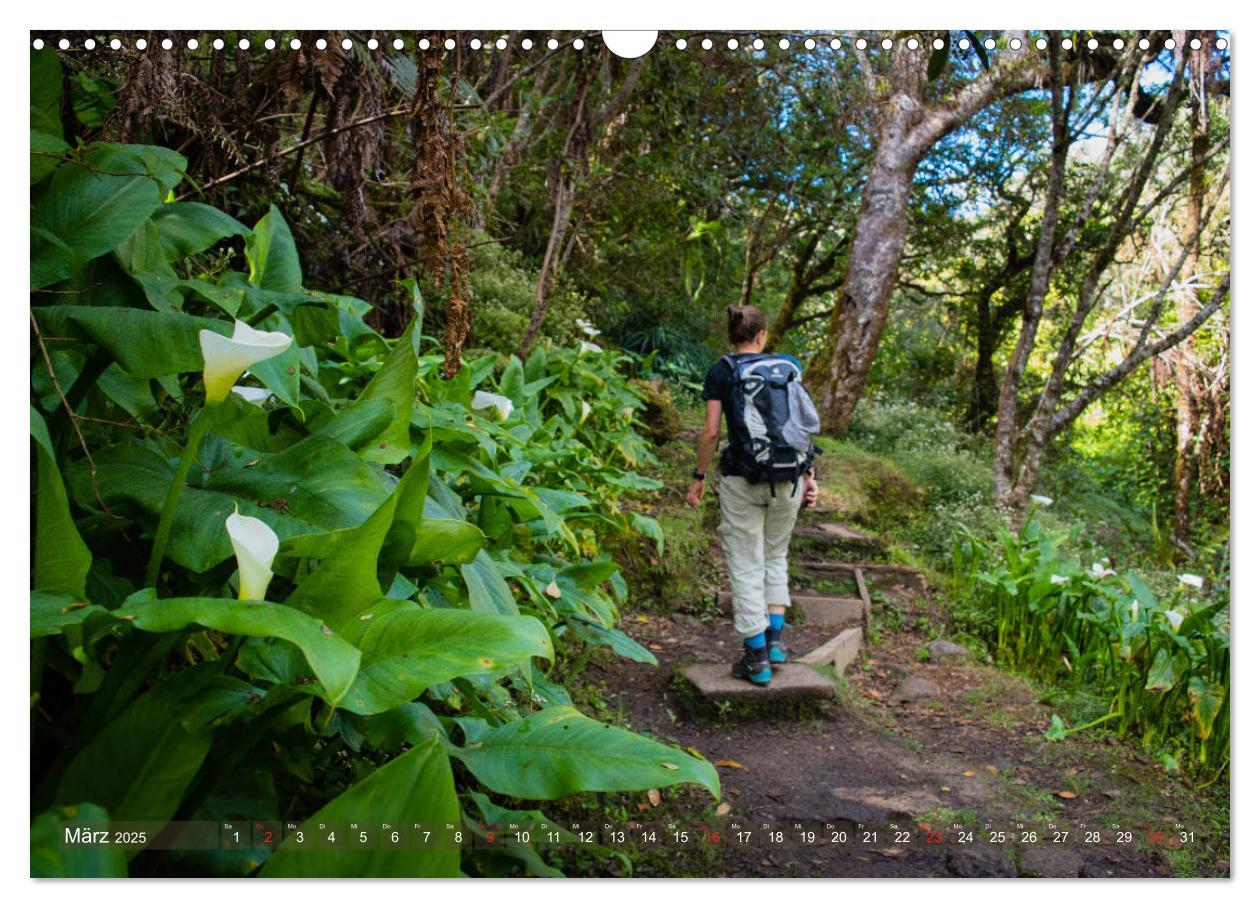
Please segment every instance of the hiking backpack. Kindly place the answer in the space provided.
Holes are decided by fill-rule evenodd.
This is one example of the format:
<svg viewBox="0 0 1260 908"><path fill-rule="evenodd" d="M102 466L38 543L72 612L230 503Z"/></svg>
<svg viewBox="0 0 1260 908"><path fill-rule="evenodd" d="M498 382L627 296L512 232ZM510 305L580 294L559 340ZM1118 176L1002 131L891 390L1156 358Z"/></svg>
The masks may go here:
<svg viewBox="0 0 1260 908"><path fill-rule="evenodd" d="M802 383L800 368L792 359L772 354L738 357L729 354L722 358L732 370L730 441L722 457L727 472L739 475L752 482L796 482L812 464L815 450L811 437L820 430L820 422L812 399Z"/></svg>

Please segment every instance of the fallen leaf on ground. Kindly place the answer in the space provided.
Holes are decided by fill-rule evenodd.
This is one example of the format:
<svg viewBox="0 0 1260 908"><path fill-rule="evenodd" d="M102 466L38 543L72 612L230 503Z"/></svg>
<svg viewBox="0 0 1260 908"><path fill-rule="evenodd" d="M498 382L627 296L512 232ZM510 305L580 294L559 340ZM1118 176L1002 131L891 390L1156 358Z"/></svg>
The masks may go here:
<svg viewBox="0 0 1260 908"><path fill-rule="evenodd" d="M1077 797L1076 793L1069 790L1065 790L1056 793L1060 798L1069 799L1074 799Z"/></svg>
<svg viewBox="0 0 1260 908"><path fill-rule="evenodd" d="M967 770L963 772L963 776L969 778L975 776L975 772L971 770Z"/></svg>
<svg viewBox="0 0 1260 908"><path fill-rule="evenodd" d="M660 793L658 789L653 788L648 791L648 797L649 801L652 806L659 806L661 799Z"/></svg>
<svg viewBox="0 0 1260 908"><path fill-rule="evenodd" d="M705 759L704 755L700 751L693 747L685 747L684 750L696 758L701 760Z"/></svg>
<svg viewBox="0 0 1260 908"><path fill-rule="evenodd" d="M714 765L734 768L745 768L739 762L732 760L717 760Z"/></svg>
<svg viewBox="0 0 1260 908"><path fill-rule="evenodd" d="M557 583L553 580L544 590L546 595L554 599L558 599L562 597L562 593Z"/></svg>
<svg viewBox="0 0 1260 908"><path fill-rule="evenodd" d="M1071 777L1076 776L1080 771L1077 767L1072 767L1067 770L1065 774L1066 776Z"/></svg>
<svg viewBox="0 0 1260 908"><path fill-rule="evenodd" d="M656 651L660 651L664 648L658 644L654 643L649 643L649 648Z"/></svg>
<svg viewBox="0 0 1260 908"><path fill-rule="evenodd" d="M989 773L993 774L997 774L998 769L995 765L991 764L986 764L985 768Z"/></svg>
<svg viewBox="0 0 1260 908"><path fill-rule="evenodd" d="M639 622L644 623L649 623L649 618L645 615L639 615L635 617Z"/></svg>
<svg viewBox="0 0 1260 908"><path fill-rule="evenodd" d="M721 803L718 807L715 812L717 816L723 816L729 813L731 809L730 803Z"/></svg>

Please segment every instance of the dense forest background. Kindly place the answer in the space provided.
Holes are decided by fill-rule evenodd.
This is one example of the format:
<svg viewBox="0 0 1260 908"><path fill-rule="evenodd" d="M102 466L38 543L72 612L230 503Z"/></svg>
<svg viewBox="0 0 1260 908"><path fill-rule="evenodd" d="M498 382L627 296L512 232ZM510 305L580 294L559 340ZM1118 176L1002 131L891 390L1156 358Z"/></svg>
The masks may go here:
<svg viewBox="0 0 1260 908"><path fill-rule="evenodd" d="M193 196L247 221L277 204L293 228L311 284L374 301L372 323L390 336L402 330L406 308L398 281L419 274L450 346L524 353L541 340L569 340L586 316L617 346L654 356L652 372L692 391L722 344L722 310L732 302L759 304L772 316L772 344L807 358L834 431L894 403L920 409L995 452L993 499L1018 508L1043 484L1040 463L1067 465L1074 480L1119 492L1179 559L1224 540L1228 497L1228 301L1214 290L1228 286L1228 59L1211 34L1188 35L1170 51L1163 35L1078 34L1073 48L987 50L977 35L926 36L916 51L819 36L785 35L732 53L728 35L661 35L654 53L636 60L619 60L593 34L548 46L545 36L515 33L459 43L443 54L395 41L393 34L300 35L300 49L242 50L234 34L223 51L176 42L168 52L80 50L67 54L68 123L76 137L163 144L187 156Z"/></svg>

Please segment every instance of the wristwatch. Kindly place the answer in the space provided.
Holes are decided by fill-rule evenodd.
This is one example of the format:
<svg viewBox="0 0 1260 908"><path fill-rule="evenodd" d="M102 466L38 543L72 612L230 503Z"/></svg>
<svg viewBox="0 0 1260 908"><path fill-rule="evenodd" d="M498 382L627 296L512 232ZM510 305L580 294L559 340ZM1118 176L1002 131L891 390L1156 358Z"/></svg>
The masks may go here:
<svg viewBox="0 0 1260 908"><path fill-rule="evenodd" d="M698 471L693 471L693 479L700 481L704 481L706 478L706 473Z"/></svg>

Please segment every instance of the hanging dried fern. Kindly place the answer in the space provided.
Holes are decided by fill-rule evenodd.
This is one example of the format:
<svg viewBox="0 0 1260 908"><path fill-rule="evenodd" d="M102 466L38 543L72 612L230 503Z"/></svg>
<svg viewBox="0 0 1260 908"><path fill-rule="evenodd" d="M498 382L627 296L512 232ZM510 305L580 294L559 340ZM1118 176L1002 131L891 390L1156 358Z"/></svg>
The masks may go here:
<svg viewBox="0 0 1260 908"><path fill-rule="evenodd" d="M410 113L414 159L412 168L410 190L423 267L435 284L448 290L444 338L445 358L444 373L448 379L458 373L463 342L467 336L470 320L468 309L468 252L459 235L460 219L471 212L471 200L457 180L456 162L463 140L452 118L453 90L460 68L460 53L456 50L453 70L447 82L452 87L445 102L440 96L443 34L427 34L429 50L421 50L418 41L416 55L416 87Z"/></svg>

